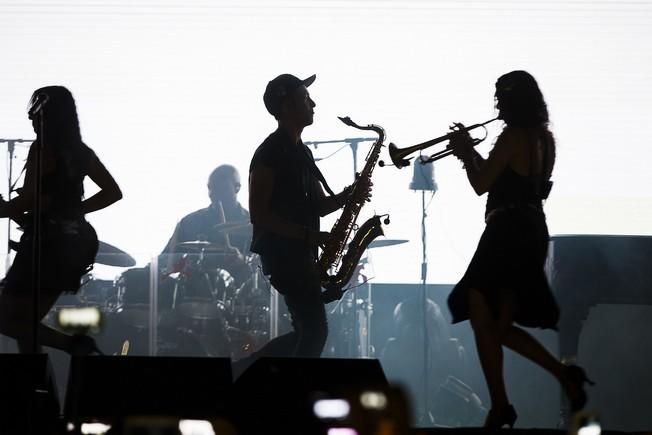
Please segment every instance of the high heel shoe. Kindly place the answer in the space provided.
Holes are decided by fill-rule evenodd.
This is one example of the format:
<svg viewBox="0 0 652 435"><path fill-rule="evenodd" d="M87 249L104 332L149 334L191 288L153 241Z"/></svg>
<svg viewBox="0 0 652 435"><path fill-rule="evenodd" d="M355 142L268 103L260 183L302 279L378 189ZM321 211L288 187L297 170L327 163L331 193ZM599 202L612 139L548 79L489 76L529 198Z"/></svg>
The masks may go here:
<svg viewBox="0 0 652 435"><path fill-rule="evenodd" d="M584 408L588 399L584 386L585 383L592 386L596 384L592 380L588 378L585 372L581 367L574 365L570 365L565 368L566 386L565 390L570 403L570 409L572 413L579 411Z"/></svg>
<svg viewBox="0 0 652 435"><path fill-rule="evenodd" d="M91 337L87 335L81 334L76 334L71 337L72 339L70 348L69 353L74 356L84 356L92 354L104 355L102 351L98 347L96 341Z"/></svg>
<svg viewBox="0 0 652 435"><path fill-rule="evenodd" d="M484 428L496 429L500 429L507 425L511 429L514 425L517 418L517 414L513 406L510 403L507 407L499 408L492 408L487 415L484 425Z"/></svg>

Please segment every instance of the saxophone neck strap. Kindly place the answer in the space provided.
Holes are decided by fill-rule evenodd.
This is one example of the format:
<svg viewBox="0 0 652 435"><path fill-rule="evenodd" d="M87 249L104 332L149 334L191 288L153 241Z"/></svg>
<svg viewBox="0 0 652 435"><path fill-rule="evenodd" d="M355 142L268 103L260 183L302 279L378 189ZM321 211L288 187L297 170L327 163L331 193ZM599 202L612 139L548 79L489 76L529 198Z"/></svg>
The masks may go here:
<svg viewBox="0 0 652 435"><path fill-rule="evenodd" d="M309 169L313 175L322 185L326 191L330 196L336 196L335 194L328 184L323 175L317 166L314 160L311 155L307 151L305 145L302 144L302 154L306 162Z"/></svg>

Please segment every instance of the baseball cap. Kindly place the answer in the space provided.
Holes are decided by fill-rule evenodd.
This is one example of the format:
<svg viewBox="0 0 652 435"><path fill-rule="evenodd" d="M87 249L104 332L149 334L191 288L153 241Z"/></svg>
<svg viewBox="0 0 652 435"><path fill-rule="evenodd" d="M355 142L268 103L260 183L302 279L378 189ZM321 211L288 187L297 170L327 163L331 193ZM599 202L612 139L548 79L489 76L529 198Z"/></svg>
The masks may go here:
<svg viewBox="0 0 652 435"><path fill-rule="evenodd" d="M281 74L272 80L267 84L263 98L265 106L269 113L275 116L279 114L283 100L295 90L302 85L308 87L315 81L316 77L314 74L307 78L302 80L291 74Z"/></svg>

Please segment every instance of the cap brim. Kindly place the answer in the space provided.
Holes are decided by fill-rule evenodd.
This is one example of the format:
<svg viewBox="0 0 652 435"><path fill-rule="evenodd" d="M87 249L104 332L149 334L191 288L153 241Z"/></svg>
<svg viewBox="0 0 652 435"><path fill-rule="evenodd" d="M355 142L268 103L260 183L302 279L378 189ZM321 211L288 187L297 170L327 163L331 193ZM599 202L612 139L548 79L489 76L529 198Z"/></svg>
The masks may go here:
<svg viewBox="0 0 652 435"><path fill-rule="evenodd" d="M302 79L302 84L306 87L308 87L314 82L316 78L316 74L314 74L309 77L303 80Z"/></svg>

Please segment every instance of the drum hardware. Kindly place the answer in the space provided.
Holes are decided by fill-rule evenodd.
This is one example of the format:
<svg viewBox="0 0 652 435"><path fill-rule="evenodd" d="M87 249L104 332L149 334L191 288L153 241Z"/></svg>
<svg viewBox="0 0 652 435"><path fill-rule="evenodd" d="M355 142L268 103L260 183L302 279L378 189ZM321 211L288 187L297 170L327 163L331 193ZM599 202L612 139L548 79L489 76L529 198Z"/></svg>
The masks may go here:
<svg viewBox="0 0 652 435"><path fill-rule="evenodd" d="M112 266L125 267L131 267L135 266L136 262L134 258L125 252L118 248L105 242L99 241L98 251L94 263Z"/></svg>
<svg viewBox="0 0 652 435"><path fill-rule="evenodd" d="M85 306L92 305L106 311L111 311L117 307L118 301L118 297L115 285L114 280L105 280L97 278L92 274L87 274L82 279L82 284L79 291L76 296L80 303Z"/></svg>
<svg viewBox="0 0 652 435"><path fill-rule="evenodd" d="M204 249L194 261L187 261L175 282L172 298L171 309L186 317L200 320L213 319L218 318L221 314L218 307L218 303L215 292L215 287L208 273L204 267ZM187 254L184 258L188 259Z"/></svg>
<svg viewBox="0 0 652 435"><path fill-rule="evenodd" d="M230 355L233 359L237 360L248 356L257 349L260 344L256 338L252 331L247 332L247 331L237 327L227 326L226 332L231 344Z"/></svg>
<svg viewBox="0 0 652 435"><path fill-rule="evenodd" d="M120 354L121 356L125 356L129 354L130 341L125 339L122 345Z"/></svg>

